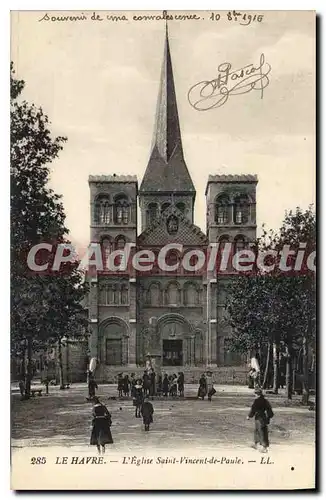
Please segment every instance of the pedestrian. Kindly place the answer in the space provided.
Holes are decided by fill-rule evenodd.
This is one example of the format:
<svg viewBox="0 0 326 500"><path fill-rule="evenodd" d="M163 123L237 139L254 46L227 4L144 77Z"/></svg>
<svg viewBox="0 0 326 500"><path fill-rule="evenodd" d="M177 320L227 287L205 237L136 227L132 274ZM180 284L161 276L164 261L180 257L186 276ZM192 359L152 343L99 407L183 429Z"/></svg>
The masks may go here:
<svg viewBox="0 0 326 500"><path fill-rule="evenodd" d="M180 372L178 378L177 382L178 384L178 389L180 397L184 397L184 376L183 372Z"/></svg>
<svg viewBox="0 0 326 500"><path fill-rule="evenodd" d="M153 417L154 409L152 403L150 403L148 397L145 397L143 404L142 402L141 410L141 414L143 417L143 422L145 427L145 431L149 431L150 424L153 422Z"/></svg>
<svg viewBox="0 0 326 500"><path fill-rule="evenodd" d="M147 396L149 395L150 385L150 378L148 373L146 372L148 371L144 371L143 378L143 385L144 395Z"/></svg>
<svg viewBox="0 0 326 500"><path fill-rule="evenodd" d="M125 397L129 397L130 383L130 381L128 375L126 374L123 380L123 392Z"/></svg>
<svg viewBox="0 0 326 500"><path fill-rule="evenodd" d="M94 397L94 404L92 412L93 417L92 424L92 429L90 441L90 445L96 445L99 455L102 447L102 453L106 452L105 451L105 444L112 444L113 442L112 436L110 428L112 424L111 414L109 412L106 406L100 402L98 397Z"/></svg>
<svg viewBox="0 0 326 500"><path fill-rule="evenodd" d="M261 452L267 452L269 446L268 427L270 420L274 415L270 404L263 394L262 390L258 388L255 392L255 396L256 396L249 413L247 417L248 420L253 417L255 418L254 441L254 446L257 450L259 445L261 445Z"/></svg>
<svg viewBox="0 0 326 500"><path fill-rule="evenodd" d="M163 379L162 388L163 396L166 397L168 396L169 388L169 380L167 374L165 374Z"/></svg>
<svg viewBox="0 0 326 500"><path fill-rule="evenodd" d="M142 380L138 379L135 386L134 391L134 403L136 408L135 411L135 417L137 418L141 418L141 408L143 401L143 393Z"/></svg>
<svg viewBox="0 0 326 500"><path fill-rule="evenodd" d="M133 372L131 375L130 381L130 385L131 397L134 398L135 396L135 386L137 382L136 377L135 379L135 375Z"/></svg>
<svg viewBox="0 0 326 500"><path fill-rule="evenodd" d="M118 392L118 397L121 398L123 394L124 382L123 375L124 374L120 373L118 375L118 388L117 386Z"/></svg>
<svg viewBox="0 0 326 500"><path fill-rule="evenodd" d="M88 386L89 398L90 400L94 398L96 393L96 391L98 388L98 386L95 380L94 376L92 372L89 372L88 382Z"/></svg>
<svg viewBox="0 0 326 500"><path fill-rule="evenodd" d="M177 384L178 378L176 374L173 374L171 378L170 387L170 396L172 397L176 397L177 395Z"/></svg>
<svg viewBox="0 0 326 500"><path fill-rule="evenodd" d="M216 392L215 388L213 386L213 380L212 375L213 375L211 371L207 371L206 376L206 386L207 390L208 400L211 401L212 397Z"/></svg>
<svg viewBox="0 0 326 500"><path fill-rule="evenodd" d="M198 396L198 398L204 400L205 397L207 393L207 389L206 378L204 374L202 374L199 381Z"/></svg>
<svg viewBox="0 0 326 500"><path fill-rule="evenodd" d="M150 396L153 398L156 394L156 375L154 371L154 369L150 374L149 376L150 380Z"/></svg>

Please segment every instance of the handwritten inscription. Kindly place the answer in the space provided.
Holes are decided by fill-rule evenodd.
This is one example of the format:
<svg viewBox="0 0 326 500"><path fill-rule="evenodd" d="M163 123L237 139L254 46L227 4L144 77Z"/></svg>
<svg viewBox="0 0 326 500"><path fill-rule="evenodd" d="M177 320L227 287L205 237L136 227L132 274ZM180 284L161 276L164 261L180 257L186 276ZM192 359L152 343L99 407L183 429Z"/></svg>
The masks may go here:
<svg viewBox="0 0 326 500"><path fill-rule="evenodd" d="M252 14L234 11L215 13L199 12L197 13L171 14L166 11L148 14L136 14L132 15L127 12L117 14L93 11L95 12L75 12L71 14L61 13L49 13L47 12L38 19L39 22L55 22L60 23L64 22L73 23L92 21L100 22L105 21L117 22L126 21L142 21L146 22L157 21L199 21L209 19L213 21L238 22L238 24L247 26L254 22L262 22L264 16L260 14Z"/></svg>
<svg viewBox="0 0 326 500"><path fill-rule="evenodd" d="M226 103L230 96L248 93L254 90L259 91L262 100L264 93L264 89L268 86L270 81L268 76L271 70L271 66L266 62L264 54L261 54L259 63L258 65L250 64L234 71L230 62L224 62L218 66L218 77L209 81L202 81L192 86L188 93L188 100L191 106L199 111L206 111L211 109L220 107Z"/></svg>

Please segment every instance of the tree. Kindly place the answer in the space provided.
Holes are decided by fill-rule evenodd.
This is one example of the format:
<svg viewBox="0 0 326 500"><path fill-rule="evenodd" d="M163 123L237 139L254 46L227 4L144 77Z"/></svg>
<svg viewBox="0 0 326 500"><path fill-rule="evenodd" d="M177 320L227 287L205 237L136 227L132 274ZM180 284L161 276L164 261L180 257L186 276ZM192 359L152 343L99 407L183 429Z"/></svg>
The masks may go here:
<svg viewBox="0 0 326 500"><path fill-rule="evenodd" d="M24 81L16 79L12 63L11 66L11 225L11 335L12 351L27 352L26 397L29 397L32 374L32 357L33 349L59 338L69 331L73 317L77 323L85 324L80 313L82 308L80 301L86 291L86 286L77 268L77 263L65 263L60 273L43 275L31 272L27 264L27 256L31 248L38 243L46 242L56 245L67 242L68 231L65 225L65 215L60 196L48 187L50 172L50 163L59 156L66 138L60 136L52 139L48 118L41 109L29 104L20 97L25 85Z"/></svg>
<svg viewBox="0 0 326 500"><path fill-rule="evenodd" d="M301 268L295 271L287 272L281 271L278 265L280 261L276 262L275 270L268 272L256 268L253 274L236 277L232 282L227 303L227 310L231 325L234 329L233 342L233 349L243 351L260 348L266 351L268 361L271 345L273 349L273 390L277 393L279 385L279 359L281 346L285 348L287 396L291 399L292 391L292 367L293 361L301 351L303 360L302 380L303 392L303 403L307 405L309 397L309 385L308 354L309 348L314 348L316 323L315 306L315 273L308 268L307 257L315 250L316 232L315 215L311 207L304 211L299 208L286 214L283 224L278 232L264 230L262 237L256 243L256 248L261 251L272 250L276 251L279 259L281 250L287 245L295 251L295 255L290 255L287 261L288 265L294 267L299 250L305 253ZM264 380L266 385L268 366L266 366Z"/></svg>

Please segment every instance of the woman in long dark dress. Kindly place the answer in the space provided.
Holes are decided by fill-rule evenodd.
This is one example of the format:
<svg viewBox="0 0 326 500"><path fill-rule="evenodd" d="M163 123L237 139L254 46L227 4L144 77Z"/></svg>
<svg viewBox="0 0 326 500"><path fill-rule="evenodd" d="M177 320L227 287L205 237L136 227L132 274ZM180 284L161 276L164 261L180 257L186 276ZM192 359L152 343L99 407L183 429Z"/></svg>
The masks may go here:
<svg viewBox="0 0 326 500"><path fill-rule="evenodd" d="M101 446L102 448L102 453L105 453L105 444L112 444L113 442L112 436L110 428L111 424L112 424L111 415L105 405L100 402L98 397L94 397L94 404L92 412L93 418L92 425L93 425L91 434L90 443L92 445L96 445L99 453L101 453Z"/></svg>
<svg viewBox="0 0 326 500"><path fill-rule="evenodd" d="M163 396L166 397L168 396L169 388L169 380L167 374L165 374L164 377L162 385L162 388Z"/></svg>
<svg viewBox="0 0 326 500"><path fill-rule="evenodd" d="M184 397L184 376L183 372L181 372L179 373L178 382L178 389L180 397Z"/></svg>
<svg viewBox="0 0 326 500"><path fill-rule="evenodd" d="M200 379L199 381L198 398L204 400L205 397L207 393L207 384L205 375L203 374Z"/></svg>

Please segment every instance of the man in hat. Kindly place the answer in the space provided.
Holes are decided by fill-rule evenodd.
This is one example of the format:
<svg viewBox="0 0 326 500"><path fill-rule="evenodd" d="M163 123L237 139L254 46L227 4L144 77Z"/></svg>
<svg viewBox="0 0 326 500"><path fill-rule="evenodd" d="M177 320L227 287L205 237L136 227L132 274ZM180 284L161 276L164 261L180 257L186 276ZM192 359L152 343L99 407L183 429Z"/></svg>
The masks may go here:
<svg viewBox="0 0 326 500"><path fill-rule="evenodd" d="M261 447L261 452L267 452L269 447L268 428L268 424L270 423L270 419L274 416L270 403L265 398L261 389L255 389L255 399L253 403L250 411L247 417L248 420L254 417L255 419L254 442L254 446L257 450L260 443Z"/></svg>

